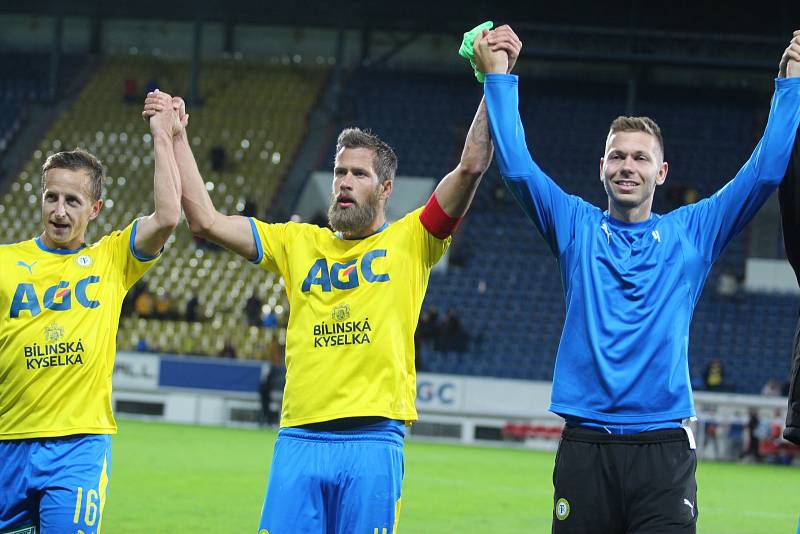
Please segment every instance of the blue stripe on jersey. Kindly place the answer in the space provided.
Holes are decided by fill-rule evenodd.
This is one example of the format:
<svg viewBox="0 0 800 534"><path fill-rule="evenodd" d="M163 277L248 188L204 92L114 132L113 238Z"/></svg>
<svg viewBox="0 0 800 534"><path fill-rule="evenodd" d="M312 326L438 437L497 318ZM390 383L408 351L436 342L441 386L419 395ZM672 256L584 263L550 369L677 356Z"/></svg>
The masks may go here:
<svg viewBox="0 0 800 534"><path fill-rule="evenodd" d="M695 415L688 369L688 340L691 317L712 264L727 243L738 234L776 188L785 171L800 119L800 78L778 79L765 135L736 176L717 193L697 203L639 223L626 224L577 197L565 193L533 162L525 142L525 134L518 111L517 77L512 75L488 75L484 85L491 130L502 177L520 205L546 240L559 263L567 312L556 361L550 410L560 415L605 423L648 423L688 418Z"/></svg>
<svg viewBox="0 0 800 534"><path fill-rule="evenodd" d="M263 249L260 237L257 230L254 219L252 217L248 218L255 243L257 251L257 255L255 259L249 260L254 264L258 264L262 262L263 256Z"/></svg>
<svg viewBox="0 0 800 534"><path fill-rule="evenodd" d="M76 249L53 249L46 246L41 240L40 235L34 239L36 244L42 251L55 254L64 255L74 254L86 248L86 244L84 243Z"/></svg>
<svg viewBox="0 0 800 534"><path fill-rule="evenodd" d="M138 217L133 223L130 236L129 243L130 249L133 256L138 260L142 262L146 262L151 261L159 256L160 252L153 256L144 255L139 253L135 248L134 242L138 224L139 220Z"/></svg>

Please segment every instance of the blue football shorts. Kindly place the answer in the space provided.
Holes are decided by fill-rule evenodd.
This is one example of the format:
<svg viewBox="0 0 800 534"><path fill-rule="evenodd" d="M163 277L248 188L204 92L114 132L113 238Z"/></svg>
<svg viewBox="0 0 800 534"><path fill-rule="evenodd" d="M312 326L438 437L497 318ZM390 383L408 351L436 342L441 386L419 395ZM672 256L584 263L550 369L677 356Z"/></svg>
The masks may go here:
<svg viewBox="0 0 800 534"><path fill-rule="evenodd" d="M283 428L279 432L275 447L266 495L259 526L259 534L362 534L394 534L399 518L402 480L404 472L403 445L405 430L403 422L388 420L346 431L320 431L297 428Z"/></svg>
<svg viewBox="0 0 800 534"><path fill-rule="evenodd" d="M75 435L64 437L0 441L0 533L41 534L99 534L103 510L106 500L111 461L111 435Z"/></svg>

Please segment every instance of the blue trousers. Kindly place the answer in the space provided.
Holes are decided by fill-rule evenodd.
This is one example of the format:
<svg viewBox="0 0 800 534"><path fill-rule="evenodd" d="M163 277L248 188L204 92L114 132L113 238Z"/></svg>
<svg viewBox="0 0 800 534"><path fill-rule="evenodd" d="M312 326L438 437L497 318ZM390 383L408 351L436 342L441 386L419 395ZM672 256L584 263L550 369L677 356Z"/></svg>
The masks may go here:
<svg viewBox="0 0 800 534"><path fill-rule="evenodd" d="M111 435L76 435L65 437L0 441L0 532L26 532L24 527L39 528L29 532L43 534L98 534L106 500L111 462Z"/></svg>
<svg viewBox="0 0 800 534"><path fill-rule="evenodd" d="M399 518L402 480L404 472L403 447L404 430L402 421L387 421L351 430L331 432L288 428L281 429L276 442L266 495L259 527L259 534L394 534Z"/></svg>

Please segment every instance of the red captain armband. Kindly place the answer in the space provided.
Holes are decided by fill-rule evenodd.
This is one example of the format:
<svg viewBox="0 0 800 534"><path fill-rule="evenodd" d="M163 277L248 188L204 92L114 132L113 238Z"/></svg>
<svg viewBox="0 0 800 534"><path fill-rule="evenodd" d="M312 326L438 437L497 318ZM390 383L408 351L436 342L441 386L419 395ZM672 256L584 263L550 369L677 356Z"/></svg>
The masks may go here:
<svg viewBox="0 0 800 534"><path fill-rule="evenodd" d="M458 226L462 220L462 217L453 218L447 215L437 200L435 193L433 193L427 202L420 214L420 221L427 231L437 238L443 240L455 233Z"/></svg>

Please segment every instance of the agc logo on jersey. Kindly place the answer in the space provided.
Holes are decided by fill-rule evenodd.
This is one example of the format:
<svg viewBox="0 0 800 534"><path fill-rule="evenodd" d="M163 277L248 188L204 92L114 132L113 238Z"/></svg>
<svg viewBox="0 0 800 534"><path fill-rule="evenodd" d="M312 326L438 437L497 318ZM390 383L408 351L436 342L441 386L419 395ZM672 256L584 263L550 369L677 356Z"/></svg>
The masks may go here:
<svg viewBox="0 0 800 534"><path fill-rule="evenodd" d="M70 288L70 283L66 281L61 281L57 284L46 289L43 296L43 301L41 301L33 284L27 283L18 284L11 303L10 318L18 318L21 312L26 311L30 313L31 317L35 317L42 311L42 307L55 311L66 311L72 309L73 295L77 304L85 308L96 308L101 305L99 301L89 299L87 295L87 289L89 285L98 283L101 277L92 275L80 280L75 284L74 291Z"/></svg>
<svg viewBox="0 0 800 534"><path fill-rule="evenodd" d="M343 290L353 289L359 286L361 277L365 281L371 283L389 281L390 277L388 273L375 273L377 266L373 266L373 262L378 258L386 257L387 253L385 249L378 249L367 252L361 259L354 259L344 263L332 263L329 268L327 258L320 258L315 261L302 284L302 292L308 292L314 284L320 286L323 292L330 292L333 288ZM359 277L359 270L362 276Z"/></svg>

